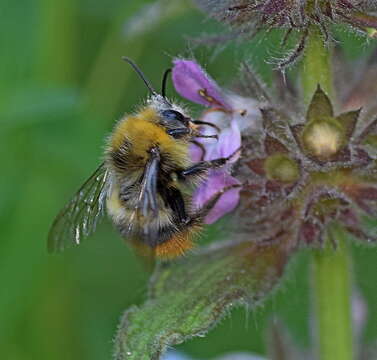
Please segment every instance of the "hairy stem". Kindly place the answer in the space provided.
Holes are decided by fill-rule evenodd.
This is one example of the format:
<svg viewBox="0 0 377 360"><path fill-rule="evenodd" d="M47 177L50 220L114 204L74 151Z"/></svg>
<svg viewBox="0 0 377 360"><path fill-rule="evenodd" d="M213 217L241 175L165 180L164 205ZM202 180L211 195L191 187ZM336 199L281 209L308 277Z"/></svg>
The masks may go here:
<svg viewBox="0 0 377 360"><path fill-rule="evenodd" d="M330 49L326 48L323 42L322 36L317 28L314 28L310 30L301 71L302 76L301 76L304 99L307 104L309 103L319 83L328 96L333 97L333 82L331 58Z"/></svg>
<svg viewBox="0 0 377 360"><path fill-rule="evenodd" d="M316 251L313 256L312 267L312 297L315 313L317 336L317 360L353 360L353 341L351 317L351 287L350 262L347 245L342 232L333 227L329 233L338 245L335 251L328 240L323 249ZM319 30L311 29L303 62L301 77L305 101L309 103L318 84L330 97L334 96L330 49L326 48Z"/></svg>
<svg viewBox="0 0 377 360"><path fill-rule="evenodd" d="M319 356L319 360L350 360L354 358L353 353L353 342L351 316L351 290L350 286L351 280L350 269L350 260L346 243L343 238L342 233L338 230L331 233L337 239L338 246L335 252L331 246L317 252L313 256L312 272L313 276L313 298L316 314L316 318L318 334Z"/></svg>

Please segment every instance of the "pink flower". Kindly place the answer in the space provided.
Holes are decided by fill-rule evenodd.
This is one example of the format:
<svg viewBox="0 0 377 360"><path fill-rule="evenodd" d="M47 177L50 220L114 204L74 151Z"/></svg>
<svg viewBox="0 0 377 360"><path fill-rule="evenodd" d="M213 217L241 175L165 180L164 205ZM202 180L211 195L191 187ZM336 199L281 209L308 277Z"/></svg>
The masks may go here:
<svg viewBox="0 0 377 360"><path fill-rule="evenodd" d="M204 160L208 161L229 156L241 148L241 131L246 127L259 125L260 113L256 106L257 102L251 99L247 99L235 94L223 92L213 79L193 60L175 59L172 75L175 88L180 95L192 101L210 108L203 113L201 120L216 125L220 130L218 141L211 139L197 139L205 148L204 155L202 149L194 144L191 148L191 157L194 162ZM239 155L234 155L223 168L210 170L206 180L198 187L193 196L193 203L196 208L200 208L213 196L227 187L236 184L241 185L239 181L231 175L231 168L233 163L238 160ZM205 222L209 224L213 223L226 214L235 209L239 202L241 187L230 189L224 193L210 212L205 218ZM206 126L202 132L207 135L213 133L213 128Z"/></svg>
<svg viewBox="0 0 377 360"><path fill-rule="evenodd" d="M231 107L227 103L219 87L214 80L211 79L197 63L191 60L175 59L172 75L174 85L177 91L181 96L186 98L193 102L195 102L209 107L213 107L214 103L208 100L211 98L216 101L218 106L231 111ZM207 95L207 99L201 94L203 91Z"/></svg>

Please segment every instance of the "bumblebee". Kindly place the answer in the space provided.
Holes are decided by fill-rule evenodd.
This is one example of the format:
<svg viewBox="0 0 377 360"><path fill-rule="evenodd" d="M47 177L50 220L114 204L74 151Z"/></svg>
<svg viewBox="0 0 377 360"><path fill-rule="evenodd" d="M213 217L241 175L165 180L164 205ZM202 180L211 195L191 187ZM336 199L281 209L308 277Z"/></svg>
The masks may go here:
<svg viewBox="0 0 377 360"><path fill-rule="evenodd" d="M130 59L122 58L129 63L145 83L151 94L146 105L133 115L126 115L117 124L108 139L103 162L56 217L51 227L48 237L48 248L50 252L60 251L73 244L80 244L83 239L94 232L97 224L106 211L119 232L139 253L163 259L170 259L181 255L193 247L195 235L201 230L203 219L216 203L226 189L214 196L203 208L196 210L192 208L189 189L205 177L208 169L223 166L231 157L192 163L189 154L189 144L199 137L208 137L217 138L217 135L202 135L199 127L213 124L191 120L181 108L168 100L165 95L166 81L169 70L164 74L161 94L157 93L141 71Z"/></svg>

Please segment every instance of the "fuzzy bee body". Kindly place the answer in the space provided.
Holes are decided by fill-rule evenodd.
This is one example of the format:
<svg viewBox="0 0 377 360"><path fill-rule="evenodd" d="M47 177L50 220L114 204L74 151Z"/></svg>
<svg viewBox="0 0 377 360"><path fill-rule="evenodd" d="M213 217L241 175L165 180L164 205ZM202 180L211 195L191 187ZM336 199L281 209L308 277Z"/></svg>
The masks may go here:
<svg viewBox="0 0 377 360"><path fill-rule="evenodd" d="M208 169L224 165L230 157L196 163L191 162L189 154L189 145L198 137L216 138L216 135L202 135L199 131L199 126L212 124L192 120L184 114L183 110L166 99L165 92L166 72L164 77L162 95L156 93L137 66L130 59L125 58L141 77L151 92L147 105L134 115L123 117L116 125L114 130L108 139L103 162L56 217L51 227L48 238L48 247L50 251L60 251L73 244L78 244L95 231L98 222L106 211L123 237L133 245L139 253L167 259L182 255L193 246L193 238L201 228L202 220L222 194L218 194L201 209L193 209L190 200L190 187L205 177Z"/></svg>
<svg viewBox="0 0 377 360"><path fill-rule="evenodd" d="M91 234L95 229L97 221L106 210L122 236L134 246L139 253L164 258L173 258L183 254L193 246L193 238L201 228L201 215L192 209L188 190L189 186L202 176L205 170L201 169L187 178L181 175L183 171L193 166L188 153L190 140L199 134L195 126L183 113L182 109L170 103L160 95L153 95L147 106L134 115L126 116L119 121L107 142L104 162L82 187L71 201L56 217L49 234L49 249L53 251L61 250L71 243L80 243L83 238Z"/></svg>
<svg viewBox="0 0 377 360"><path fill-rule="evenodd" d="M157 257L176 257L192 247L192 238L200 227L200 221L190 214L191 205L188 196L184 193L185 181L179 180L178 175L180 171L192 165L188 154L189 136L177 139L167 134L166 128L162 125L158 99L154 99L154 104L145 108L136 115L123 118L117 125L109 140L106 152L106 159L105 163L111 176L111 186L107 199L107 211L123 237L129 239L136 248L143 252L148 252L152 250ZM156 179L154 194L144 195L155 198L142 200L139 195L144 191L143 177L146 176L146 169L151 166L155 167L152 171ZM156 165L150 163L154 161Z"/></svg>

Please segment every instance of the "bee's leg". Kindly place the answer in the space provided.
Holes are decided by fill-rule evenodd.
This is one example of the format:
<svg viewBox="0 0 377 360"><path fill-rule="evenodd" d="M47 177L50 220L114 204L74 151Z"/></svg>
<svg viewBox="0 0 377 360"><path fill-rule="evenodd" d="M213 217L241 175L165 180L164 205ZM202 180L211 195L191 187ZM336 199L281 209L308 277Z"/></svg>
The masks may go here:
<svg viewBox="0 0 377 360"><path fill-rule="evenodd" d="M233 157L238 153L239 153L241 148L237 149L237 150L227 157L221 158L216 159L208 161L202 161L195 164L185 169L178 172L177 174L181 177L185 178L193 176L199 176L205 174L209 169L213 169L218 168L224 165Z"/></svg>
<svg viewBox="0 0 377 360"><path fill-rule="evenodd" d="M203 160L206 154L206 150L203 144L195 140L191 140L190 142L201 149L202 153L201 158L200 156L200 161L204 161Z"/></svg>
<svg viewBox="0 0 377 360"><path fill-rule="evenodd" d="M192 124L193 123L197 125L204 125L209 126L216 129L218 131L216 132L221 132L220 128L216 125L212 123L199 120L192 120Z"/></svg>
<svg viewBox="0 0 377 360"><path fill-rule="evenodd" d="M193 217L197 219L201 219L205 218L214 207L219 200L223 194L232 189L242 187L242 185L240 184L233 184L235 185L230 185L225 187L221 190L217 192L195 213Z"/></svg>
<svg viewBox="0 0 377 360"><path fill-rule="evenodd" d="M198 132L192 130L192 129L185 127L181 128L171 129L167 130L167 134L173 137L178 139L185 136L190 135L194 137L207 138L213 138L218 139L218 136L216 135L203 135Z"/></svg>
<svg viewBox="0 0 377 360"><path fill-rule="evenodd" d="M167 130L167 134L173 137L178 139L179 138L187 135L191 133L191 131L189 128L185 127L181 128L171 129Z"/></svg>
<svg viewBox="0 0 377 360"><path fill-rule="evenodd" d="M218 136L217 134L211 135L204 135L196 132L192 135L196 138L213 138L217 140L218 140Z"/></svg>

